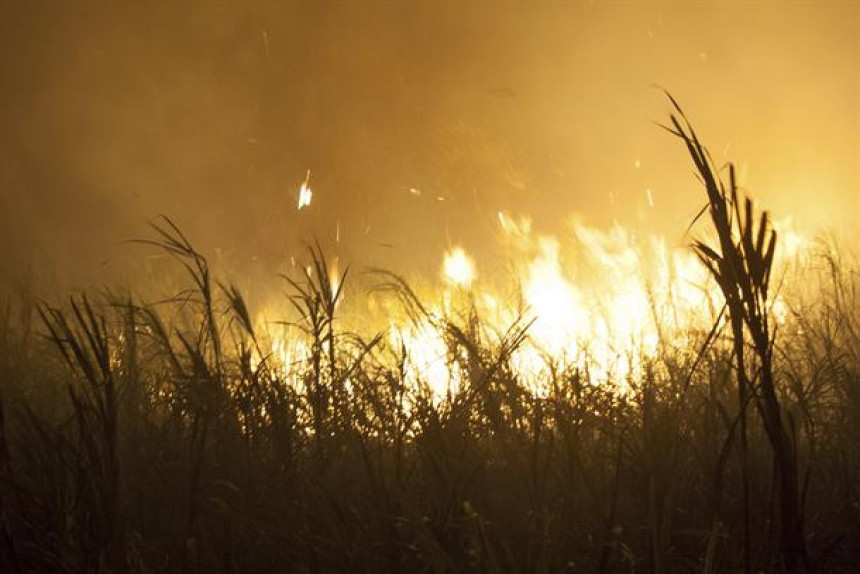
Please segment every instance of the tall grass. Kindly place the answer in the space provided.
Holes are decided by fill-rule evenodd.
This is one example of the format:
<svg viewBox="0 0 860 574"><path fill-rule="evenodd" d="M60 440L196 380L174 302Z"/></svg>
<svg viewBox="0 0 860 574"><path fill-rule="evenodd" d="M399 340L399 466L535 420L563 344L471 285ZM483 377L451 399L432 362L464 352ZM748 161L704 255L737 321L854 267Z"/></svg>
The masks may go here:
<svg viewBox="0 0 860 574"><path fill-rule="evenodd" d="M732 175L723 183L688 122L679 114L669 128L682 138L705 185L716 245L700 242L695 247L721 287L727 306L712 328L688 333L689 348L662 340L656 354L641 357L637 374L598 385L584 365L548 358L541 394L516 368L514 356L529 339L530 320L520 316L497 337L467 298L457 313L434 315L400 276L375 272L376 288L396 295L406 316L437 331L445 342L447 362L460 381L441 400L430 393L406 346L386 333L350 333L338 317L349 276L330 277L324 253L316 244L306 253L310 271L285 279L294 312L283 325L308 351L284 365L238 287L217 281L206 259L169 219L156 222L148 245L172 256L188 287L163 301L106 293L75 296L61 306L9 300L0 319L0 555L3 571L352 572L620 572L853 571L860 556L860 332L855 267L828 248L806 273L821 280L813 300L797 299L778 338L769 317L771 253L779 246L765 216L755 217L751 205L740 200Z"/></svg>
<svg viewBox="0 0 860 574"><path fill-rule="evenodd" d="M671 116L672 127L669 131L683 140L688 150L707 193L707 209L719 243L713 247L702 241L696 241L694 248L701 261L709 270L720 287L729 311L739 392L741 457L743 478L745 571L752 572L749 535L749 484L747 462L747 406L750 400L755 403L771 446L778 480L780 548L786 571L791 573L810 570L803 524L803 515L799 489L796 430L794 420L784 410L776 390L773 365L774 331L769 322L769 290L777 239L765 210L756 225L751 198L742 199L739 194L733 164L728 165L728 183L724 182L716 172L711 159L677 102L669 96L678 114ZM746 337L751 338L755 364L747 365Z"/></svg>

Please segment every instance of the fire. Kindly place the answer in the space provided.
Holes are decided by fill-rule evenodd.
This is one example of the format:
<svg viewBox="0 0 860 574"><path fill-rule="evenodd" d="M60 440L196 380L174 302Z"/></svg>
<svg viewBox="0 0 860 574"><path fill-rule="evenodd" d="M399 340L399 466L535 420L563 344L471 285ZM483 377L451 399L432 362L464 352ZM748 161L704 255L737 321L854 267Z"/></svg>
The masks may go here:
<svg viewBox="0 0 860 574"><path fill-rule="evenodd" d="M657 356L661 349L687 349L696 344L695 333L709 332L720 314L721 300L719 289L685 243L673 245L662 236L637 233L618 224L603 230L572 219L569 234L562 236L535 233L530 217L499 212L500 238L516 278L515 286L500 287L492 276L478 276L474 257L458 245L441 254L440 282L430 286L423 318L375 304L352 324L344 319L344 328L361 331L376 314L388 331L388 346L405 351L405 377L415 391L426 391L433 401L440 402L456 393L463 379L460 371L465 363L445 331L446 320L466 316L468 308L480 318L484 343L497 344L518 318L529 324L526 341L510 356L510 364L521 384L539 397L549 393L550 369L567 364L588 371L591 382L612 383L623 392L628 382L640 376L647 361ZM785 220L775 224L786 243L777 260L783 268L811 248L811 243ZM306 359L309 346L277 340L275 358L291 364ZM777 323L785 323L789 310L781 294L775 294L771 310ZM336 285L338 276L334 258L330 281Z"/></svg>
<svg viewBox="0 0 860 574"><path fill-rule="evenodd" d="M450 283L462 287L469 287L475 277L474 263L462 247L456 247L445 253L443 264L443 279Z"/></svg>
<svg viewBox="0 0 860 574"><path fill-rule="evenodd" d="M395 323L390 328L390 341L395 348L402 347L406 352L405 377L406 383L421 394L422 390L427 392L434 403L438 403L459 390L460 381L459 372L453 365L443 333L426 321L416 326Z"/></svg>
<svg viewBox="0 0 860 574"><path fill-rule="evenodd" d="M527 265L527 281L524 287L524 297L535 320L533 327L533 335L551 354L558 355L577 346L577 340L589 332L590 320L582 301L582 296L574 286L564 277L559 260L559 246L557 240L543 237L540 241L540 254Z"/></svg>

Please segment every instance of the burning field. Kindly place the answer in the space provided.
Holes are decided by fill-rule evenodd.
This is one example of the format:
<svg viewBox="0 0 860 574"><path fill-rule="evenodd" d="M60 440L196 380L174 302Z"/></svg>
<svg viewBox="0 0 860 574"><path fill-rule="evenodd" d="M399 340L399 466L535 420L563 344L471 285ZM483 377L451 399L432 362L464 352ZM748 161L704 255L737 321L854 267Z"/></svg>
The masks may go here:
<svg viewBox="0 0 860 574"><path fill-rule="evenodd" d="M855 572L860 561L860 274L857 245L860 140L845 126L860 118L851 94L860 96L860 49L860 13L848 4L761 6L572 6L463 7L350 5L84 10L58 7L9 11L8 47L28 47L33 66L0 60L12 87L0 100L11 134L0 139L0 235L6 246L0 273L0 572ZM644 137L614 89L646 73L675 80L691 97L649 86L662 110ZM691 89L684 74L706 67L717 75L750 80L750 87ZM746 57L779 70L789 61L806 71L766 85L752 81ZM728 42L710 29L736 13L743 15ZM825 76L805 51L829 59L847 78ZM581 106L560 116L558 102L573 94ZM559 53L570 59L571 77L560 67ZM799 192L815 176L819 187ZM812 94L827 100L808 108Z"/></svg>
<svg viewBox="0 0 860 574"><path fill-rule="evenodd" d="M486 276L480 261L456 245L441 256L438 275L416 286L391 271L373 268L353 275L315 243L283 276L282 305L256 309L237 286L226 281L170 219L157 219L143 245L179 273L181 287L158 299L108 291L74 295L62 306L9 302L3 326L4 420L2 467L5 474L3 559L10 570L63 570L516 571L722 571L726 570L849 571L857 555L860 372L856 262L851 251L795 232L788 222L773 222L736 185L733 165L718 171L678 108L668 129L685 143L699 173L704 207L688 228L688 247L670 247L662 236L637 237L619 225L603 231L572 220L568 237L534 234L529 217L497 213L507 267L503 278ZM312 190L306 180L298 194L298 209L311 206Z"/></svg>

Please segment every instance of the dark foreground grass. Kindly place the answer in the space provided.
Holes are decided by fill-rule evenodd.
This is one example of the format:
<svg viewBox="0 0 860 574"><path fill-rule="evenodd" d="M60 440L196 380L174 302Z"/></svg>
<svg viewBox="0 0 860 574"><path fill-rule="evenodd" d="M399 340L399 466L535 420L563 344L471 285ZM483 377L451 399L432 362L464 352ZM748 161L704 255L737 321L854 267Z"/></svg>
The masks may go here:
<svg viewBox="0 0 860 574"><path fill-rule="evenodd" d="M741 332L729 312L713 331L692 332L684 349L666 340L635 379L595 386L587 369L568 364L550 365L546 396L535 396L510 361L528 336L528 320L516 321L500 339L488 338L475 311L435 323L447 342L449 359L463 377L460 389L439 403L409 381L409 354L385 335L348 333L338 325L336 304L345 281L328 280L323 252L315 248L308 255L314 271L290 284L299 323L310 352L307 360L282 367L255 326L238 288L217 284L205 258L166 220L156 226L154 244L174 256L188 275L187 288L170 301L153 304L109 294L74 297L58 308L19 300L4 307L0 332L0 569L5 572L103 571L108 572L751 572L791 571L856 572L860 553L860 316L853 269L828 250L815 263L820 284L811 303L798 304L780 332L762 324L766 338L748 322L767 321L760 277L751 301L741 287L724 287L731 311L741 312ZM725 264L712 260L722 282L740 281L744 252L743 216L738 210L741 232L712 253L718 258L741 257L728 281ZM404 299L407 313L422 315L422 303L393 275L385 283ZM801 545L793 562L786 559L786 524ZM765 239L749 245L766 255ZM710 197L711 208L732 197Z"/></svg>

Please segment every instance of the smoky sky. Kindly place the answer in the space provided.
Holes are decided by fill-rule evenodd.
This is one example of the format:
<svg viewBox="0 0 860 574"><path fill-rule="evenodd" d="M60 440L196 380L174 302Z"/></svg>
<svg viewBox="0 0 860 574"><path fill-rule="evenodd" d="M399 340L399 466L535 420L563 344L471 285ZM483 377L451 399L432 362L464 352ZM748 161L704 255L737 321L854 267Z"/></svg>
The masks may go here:
<svg viewBox="0 0 860 574"><path fill-rule="evenodd" d="M635 229L659 230L680 241L686 223L702 201L680 144L654 124L665 119L670 106L654 84L666 87L680 100L718 160L737 160L746 187L774 213L816 226L856 226L860 185L860 4L853 2L664 3L542 2L189 2L80 2L7 2L0 17L0 236L4 279L32 276L77 287L109 279L140 253L123 241L147 235L146 222L160 214L170 215L205 252L242 272L250 262L275 272L313 236L343 259L357 264L432 269L446 246L460 244L477 253L494 245L499 210L532 216L537 230L562 234L571 213L599 227L617 222ZM314 198L310 209L296 211L297 192L309 169Z"/></svg>

